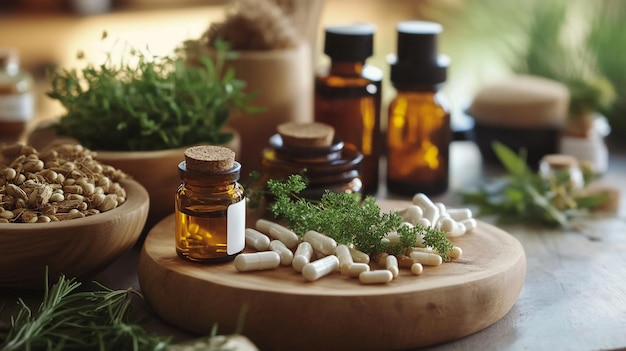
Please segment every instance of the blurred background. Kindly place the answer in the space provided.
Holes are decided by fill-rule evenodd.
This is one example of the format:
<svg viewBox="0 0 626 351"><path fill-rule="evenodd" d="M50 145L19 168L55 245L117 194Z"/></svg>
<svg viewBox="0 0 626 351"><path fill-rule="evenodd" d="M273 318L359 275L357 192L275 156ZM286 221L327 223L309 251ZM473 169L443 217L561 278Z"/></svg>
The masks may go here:
<svg viewBox="0 0 626 351"><path fill-rule="evenodd" d="M320 14L310 13L319 28L310 38L315 66L323 64L328 60L321 51L324 24L359 21L373 23L377 27L374 55L368 62L388 72L386 55L395 51L395 23L406 20L430 20L440 22L444 28L439 40L439 51L450 56L452 61L445 90L453 106L453 123L462 123L461 113L477 90L487 83L515 73L532 73L560 80L579 78L588 81L607 80L614 89L616 98L612 104L598 108L608 119L615 135L626 135L626 75L623 71L626 48L623 19L626 15L626 2L619 0L584 1L580 0L522 1L464 0L323 0ZM76 52L83 51L91 58L108 50L99 40L103 31L107 31L111 37L138 47L148 47L156 54L169 52L186 40L200 37L210 24L224 17L225 0L3 0L0 4L0 47L13 47L19 51L21 65L36 78L38 90L36 112L39 118L59 116L59 106L43 95L48 87L45 71L51 67L71 67L76 64ZM385 128L386 106L394 92L387 79L384 83L382 121Z"/></svg>

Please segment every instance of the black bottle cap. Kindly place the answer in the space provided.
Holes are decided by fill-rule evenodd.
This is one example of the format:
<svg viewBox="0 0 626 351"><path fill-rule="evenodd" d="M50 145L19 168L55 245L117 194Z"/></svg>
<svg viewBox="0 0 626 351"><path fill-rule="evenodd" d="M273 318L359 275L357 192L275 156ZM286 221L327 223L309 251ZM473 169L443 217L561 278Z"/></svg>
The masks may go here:
<svg viewBox="0 0 626 351"><path fill-rule="evenodd" d="M362 23L352 24L327 26L325 29L325 40L324 53L328 55L331 59L342 62L364 61L373 54L373 37L376 29L373 25Z"/></svg>
<svg viewBox="0 0 626 351"><path fill-rule="evenodd" d="M391 81L396 84L437 84L445 82L447 75L447 68L450 61L447 56L438 54L437 39L438 34L442 32L442 26L438 23L422 21L406 21L397 24L397 54L392 54L388 56L388 63L391 65L390 76Z"/></svg>

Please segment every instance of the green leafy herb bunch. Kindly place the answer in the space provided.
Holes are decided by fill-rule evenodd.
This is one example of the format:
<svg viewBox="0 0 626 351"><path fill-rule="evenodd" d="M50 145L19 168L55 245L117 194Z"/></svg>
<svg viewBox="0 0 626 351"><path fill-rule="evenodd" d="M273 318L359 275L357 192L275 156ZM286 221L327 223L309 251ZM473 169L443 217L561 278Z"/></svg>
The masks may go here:
<svg viewBox="0 0 626 351"><path fill-rule="evenodd" d="M352 193L326 191L319 201L306 200L297 195L306 188L306 183L302 175L292 175L285 180L269 179L268 188L274 200L270 205L270 209L273 215L284 221L288 227L301 236L309 230L315 230L332 238L340 244L344 244L371 255L382 252L394 254L409 254L420 238L424 245L435 249L443 259L448 259L448 253L453 249L453 245L442 231L417 225L413 227L402 224L403 220L399 213L394 211L383 213L373 197L367 196L362 200L360 194ZM398 232L401 242L392 245L382 240L390 232Z"/></svg>
<svg viewBox="0 0 626 351"><path fill-rule="evenodd" d="M105 62L101 64L88 63L81 69L60 69L50 73L51 88L47 95L51 98L60 102L66 111L56 126L57 134L74 138L87 147L94 150L125 151L141 151L179 148L199 143L224 144L234 137L223 130L232 109L240 109L254 114L255 107L249 106L254 96L244 92L245 82L235 79L233 69L226 69L224 63L234 55L226 42L216 42L214 55L202 57L191 65L187 59L182 48L176 50L170 55L157 56L125 45L122 59L114 60L110 52L106 56ZM79 53L78 58L84 60L86 55ZM108 34L104 31L102 39L106 39Z"/></svg>

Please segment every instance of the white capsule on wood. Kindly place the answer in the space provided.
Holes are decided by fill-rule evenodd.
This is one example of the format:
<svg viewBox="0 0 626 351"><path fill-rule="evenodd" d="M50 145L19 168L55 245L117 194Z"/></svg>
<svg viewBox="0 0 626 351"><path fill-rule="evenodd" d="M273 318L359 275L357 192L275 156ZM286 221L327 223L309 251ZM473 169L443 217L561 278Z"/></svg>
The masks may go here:
<svg viewBox="0 0 626 351"><path fill-rule="evenodd" d="M431 200L428 196L422 193L417 193L412 199L413 204L420 206L423 210L423 217L429 220L431 224L436 222L439 216L439 208Z"/></svg>
<svg viewBox="0 0 626 351"><path fill-rule="evenodd" d="M314 281L333 272L338 269L339 265L339 261L336 255L330 255L325 257L307 264L304 267L302 271L302 275L306 280L310 281Z"/></svg>
<svg viewBox="0 0 626 351"><path fill-rule="evenodd" d="M435 253L431 253L419 251L414 251L410 253L410 258L415 262L421 263L423 265L441 265L443 261L440 255L439 255Z"/></svg>
<svg viewBox="0 0 626 351"><path fill-rule="evenodd" d="M315 251L321 253L325 255L330 255L335 254L335 252L337 245L336 241L328 236L313 230L310 230L305 233L303 237L303 241L309 242Z"/></svg>
<svg viewBox="0 0 626 351"><path fill-rule="evenodd" d="M472 213L471 209L467 208L450 208L452 209L447 209L447 212L449 216L453 219L457 221L461 221L467 219L472 218Z"/></svg>
<svg viewBox="0 0 626 351"><path fill-rule="evenodd" d="M421 263L417 262L416 262L411 265L411 273L414 275L420 275L423 271L423 266Z"/></svg>
<svg viewBox="0 0 626 351"><path fill-rule="evenodd" d="M280 256L277 252L273 251L263 251L265 252L249 253L243 253L236 256L234 260L234 265L237 270L241 272L248 271L253 271L271 269L278 267L280 263Z"/></svg>
<svg viewBox="0 0 626 351"><path fill-rule="evenodd" d="M299 242L299 238L294 232L283 226L277 223L268 220L262 219L258 219L255 225L256 229L268 235L273 239L279 240L283 242L287 247L291 249L295 249Z"/></svg>
<svg viewBox="0 0 626 351"><path fill-rule="evenodd" d="M388 270L380 270L366 271L359 274L359 281L364 284L383 284L391 282L393 278L393 273Z"/></svg>
<svg viewBox="0 0 626 351"><path fill-rule="evenodd" d="M312 246L307 242L301 242L298 246L294 254L292 264L293 269L298 272L302 272L303 267L310 262L313 252Z"/></svg>
<svg viewBox="0 0 626 351"><path fill-rule="evenodd" d="M385 267L388 270L392 273L394 279L395 278L399 275L399 268L398 261L396 257L392 255L388 255L386 258Z"/></svg>
<svg viewBox="0 0 626 351"><path fill-rule="evenodd" d="M361 251L354 248L350 247L350 253L354 262L357 263L364 263L369 264L370 260L370 259L369 255Z"/></svg>
<svg viewBox="0 0 626 351"><path fill-rule="evenodd" d="M246 245L251 247L258 251L264 251L268 249L270 242L270 238L266 235L253 228L245 228L245 241Z"/></svg>
<svg viewBox="0 0 626 351"><path fill-rule="evenodd" d="M282 241L278 240L271 240L269 246L270 250L277 252L280 256L280 264L286 266L291 265L293 260L293 253Z"/></svg>
<svg viewBox="0 0 626 351"><path fill-rule="evenodd" d="M363 263L354 263L349 266L347 270L347 274L349 277L356 278L363 272L369 271L371 267L367 264Z"/></svg>
<svg viewBox="0 0 626 351"><path fill-rule="evenodd" d="M341 244L336 247L336 256L338 257L339 261L339 268L341 273L345 275L346 275L348 270L349 266L353 264L354 262L350 253L350 251L349 247L343 244Z"/></svg>

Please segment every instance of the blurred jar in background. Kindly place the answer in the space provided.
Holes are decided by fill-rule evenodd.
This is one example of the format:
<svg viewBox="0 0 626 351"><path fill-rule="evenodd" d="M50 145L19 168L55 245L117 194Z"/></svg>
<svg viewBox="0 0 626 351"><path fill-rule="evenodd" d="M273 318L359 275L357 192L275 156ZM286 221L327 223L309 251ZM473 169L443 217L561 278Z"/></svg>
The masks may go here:
<svg viewBox="0 0 626 351"><path fill-rule="evenodd" d="M19 63L19 57L16 50L8 48L0 48L0 142L13 142L18 141L25 130L28 124L34 118L35 106L32 77L28 72L21 70Z"/></svg>

